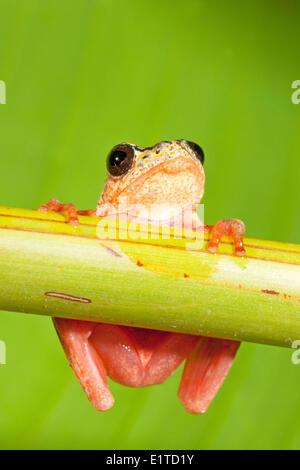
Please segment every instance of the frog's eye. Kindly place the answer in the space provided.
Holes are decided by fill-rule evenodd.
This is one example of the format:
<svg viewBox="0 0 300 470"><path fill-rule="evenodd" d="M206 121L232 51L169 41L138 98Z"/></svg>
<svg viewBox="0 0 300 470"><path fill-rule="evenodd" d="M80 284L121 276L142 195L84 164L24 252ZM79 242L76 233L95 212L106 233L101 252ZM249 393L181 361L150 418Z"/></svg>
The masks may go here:
<svg viewBox="0 0 300 470"><path fill-rule="evenodd" d="M187 141L186 142L188 146L193 152L196 157L200 160L201 164L205 163L204 162L204 153L201 147L197 144L193 142Z"/></svg>
<svg viewBox="0 0 300 470"><path fill-rule="evenodd" d="M110 175L115 177L124 175L132 168L134 156L134 151L133 147L129 144L120 144L115 147L112 150L109 154L107 158L107 169Z"/></svg>

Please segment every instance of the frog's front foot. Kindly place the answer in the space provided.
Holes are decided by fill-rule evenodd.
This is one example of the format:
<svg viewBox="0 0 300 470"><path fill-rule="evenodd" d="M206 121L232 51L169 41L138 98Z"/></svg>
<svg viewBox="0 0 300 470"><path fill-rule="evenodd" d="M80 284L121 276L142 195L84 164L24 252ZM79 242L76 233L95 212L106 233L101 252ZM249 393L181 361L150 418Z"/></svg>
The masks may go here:
<svg viewBox="0 0 300 470"><path fill-rule="evenodd" d="M84 215L95 216L95 210L88 210L78 211L75 205L69 203L65 204L60 203L57 199L53 198L46 203L38 207L37 211L41 212L46 213L50 211L59 212L65 215L67 223L72 225L76 225L79 223L78 219L78 215Z"/></svg>
<svg viewBox="0 0 300 470"><path fill-rule="evenodd" d="M228 235L226 236L232 237L235 249L235 254L239 256L245 256L245 251L243 242L243 238L245 231L245 224L241 220L237 219L230 219L228 220L220 220L212 227L211 232L211 238L208 246L208 250L213 253L217 252L219 244L223 235Z"/></svg>

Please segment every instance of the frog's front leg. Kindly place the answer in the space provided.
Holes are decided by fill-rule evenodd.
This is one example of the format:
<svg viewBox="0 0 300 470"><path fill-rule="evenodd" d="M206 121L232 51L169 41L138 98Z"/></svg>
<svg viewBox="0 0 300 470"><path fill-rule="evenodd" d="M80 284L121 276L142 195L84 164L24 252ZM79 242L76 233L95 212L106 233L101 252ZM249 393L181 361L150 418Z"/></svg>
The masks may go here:
<svg viewBox="0 0 300 470"><path fill-rule="evenodd" d="M245 256L245 251L243 242L243 238L245 231L245 224L241 220L237 219L231 219L227 220L222 220L218 221L213 227L207 226L211 232L211 238L208 246L208 250L213 253L217 252L219 244L221 240L222 236L226 235L232 237L234 244L235 250L235 254L239 256Z"/></svg>
<svg viewBox="0 0 300 470"><path fill-rule="evenodd" d="M71 204L64 204L54 198L52 198L46 203L38 207L37 211L46 213L52 211L59 212L66 216L66 221L73 225L78 225L78 215L82 215L95 216L95 210L82 210L78 211L75 205Z"/></svg>

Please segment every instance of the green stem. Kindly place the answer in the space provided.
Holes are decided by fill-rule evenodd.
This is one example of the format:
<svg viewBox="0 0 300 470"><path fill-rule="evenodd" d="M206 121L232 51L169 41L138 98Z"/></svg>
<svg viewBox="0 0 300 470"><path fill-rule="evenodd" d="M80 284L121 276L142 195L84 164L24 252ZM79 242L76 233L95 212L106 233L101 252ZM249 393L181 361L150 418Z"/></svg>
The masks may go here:
<svg viewBox="0 0 300 470"><path fill-rule="evenodd" d="M177 232L168 238L166 233L158 236L153 228L149 239L149 228L130 225L127 239L124 234L127 226L101 220L87 217L80 217L80 224L76 227L66 224L61 214L43 214L33 211L0 207L0 309L4 310L127 325L277 345L290 347L294 340L300 339L300 246L289 244L251 239L245 239L247 257L239 258L233 255L231 242L227 239L221 244L218 254L213 255L206 250L209 236L205 234L203 247L200 239L196 244L189 239L195 233L186 231L182 239Z"/></svg>

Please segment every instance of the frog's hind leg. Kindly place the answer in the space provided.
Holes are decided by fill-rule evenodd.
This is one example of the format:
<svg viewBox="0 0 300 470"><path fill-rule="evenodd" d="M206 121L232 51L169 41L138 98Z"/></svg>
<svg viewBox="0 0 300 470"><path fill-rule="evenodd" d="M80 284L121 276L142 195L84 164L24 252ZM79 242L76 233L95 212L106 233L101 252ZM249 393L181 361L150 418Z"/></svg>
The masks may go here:
<svg viewBox="0 0 300 470"><path fill-rule="evenodd" d="M181 401L185 409L189 412L195 414L200 414L205 412L221 386L231 366L240 344L239 342L235 341L210 338L202 338L187 359L185 365L178 394Z"/></svg>
<svg viewBox="0 0 300 470"><path fill-rule="evenodd" d="M112 407L114 403L114 399L108 387L107 380L107 374L105 368L101 359L90 342L89 338L95 326L95 323L83 321L55 318L53 321L64 350L71 366L74 372L93 406L99 411L104 411Z"/></svg>
<svg viewBox="0 0 300 470"><path fill-rule="evenodd" d="M162 383L174 371L193 349L200 337L181 334L165 332L147 329L114 325L102 324L97 324L89 340L94 346L104 363L109 377L120 384L132 387L142 387Z"/></svg>

